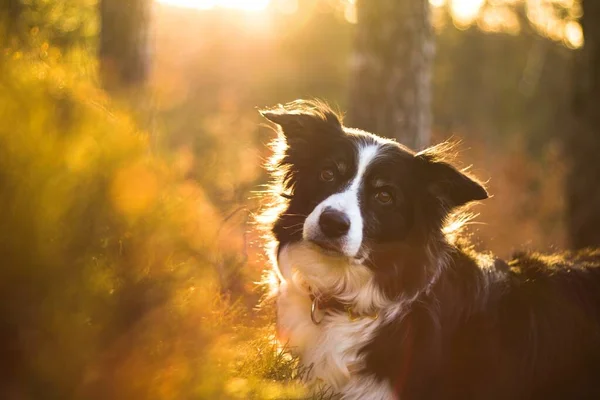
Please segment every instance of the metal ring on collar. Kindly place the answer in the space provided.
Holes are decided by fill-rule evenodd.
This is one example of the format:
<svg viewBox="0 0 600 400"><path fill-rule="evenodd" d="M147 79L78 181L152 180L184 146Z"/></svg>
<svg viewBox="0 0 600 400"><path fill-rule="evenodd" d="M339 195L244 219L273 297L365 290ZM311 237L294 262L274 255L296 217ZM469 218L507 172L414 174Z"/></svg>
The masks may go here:
<svg viewBox="0 0 600 400"><path fill-rule="evenodd" d="M312 302L311 307L311 318L312 322L316 325L318 325L322 322L323 318L322 318L319 320L318 321L316 317L316 313L318 310L318 299L319 298L315 297Z"/></svg>

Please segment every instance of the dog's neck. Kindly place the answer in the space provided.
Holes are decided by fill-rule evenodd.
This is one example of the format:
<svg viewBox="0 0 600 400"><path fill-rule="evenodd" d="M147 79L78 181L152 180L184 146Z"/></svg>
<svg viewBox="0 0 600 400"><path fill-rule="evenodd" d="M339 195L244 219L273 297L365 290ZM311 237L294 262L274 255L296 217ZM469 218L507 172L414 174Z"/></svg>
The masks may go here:
<svg viewBox="0 0 600 400"><path fill-rule="evenodd" d="M397 253L393 253L394 265L388 265L386 270L380 266L357 262L353 260L324 255L308 243L298 242L280 247L278 265L283 279L305 295L319 310L330 309L336 311L349 311L349 315L360 316L374 316L391 306L404 308L415 300L436 295L436 287L450 265L454 263L453 255L459 251L445 242L441 245L425 247L419 254L413 250L405 257L399 257ZM403 270L398 278L395 274L386 275L386 272L398 273ZM399 282L390 282L395 278ZM370 259L367 261L379 261ZM400 280L404 277L405 281Z"/></svg>
<svg viewBox="0 0 600 400"><path fill-rule="evenodd" d="M424 304L429 304L430 312L437 314L437 318L442 321L445 328L451 330L459 321L467 319L483 310L491 302L498 301L492 296L497 296L502 291L492 290L494 286L506 284L508 265L503 261L488 254L476 252L468 241L461 240L453 243L448 243L440 261L444 263L444 267L439 269L439 273L435 275L426 290L422 291L418 301Z"/></svg>
<svg viewBox="0 0 600 400"><path fill-rule="evenodd" d="M279 249L278 258L278 265L281 276L289 284L308 298L312 295L325 299L334 299L344 305L350 306L357 314L370 314L384 307L388 301L379 289L372 270L364 264L348 258L327 256L321 252L311 244L303 242L297 242L284 245Z"/></svg>

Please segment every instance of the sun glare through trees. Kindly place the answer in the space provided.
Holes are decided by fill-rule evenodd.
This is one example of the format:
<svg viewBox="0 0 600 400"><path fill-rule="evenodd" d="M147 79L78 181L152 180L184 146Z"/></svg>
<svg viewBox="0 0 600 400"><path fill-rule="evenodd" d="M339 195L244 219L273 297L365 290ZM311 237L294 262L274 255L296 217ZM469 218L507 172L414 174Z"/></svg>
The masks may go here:
<svg viewBox="0 0 600 400"><path fill-rule="evenodd" d="M442 15L438 12L444 8L449 10L454 25L460 29L465 29L474 24L484 31L495 32L505 32L511 34L518 34L522 28L522 23L514 9L515 5L522 3L525 7L526 16L530 24L535 27L538 31L552 40L564 42L570 48L580 48L583 44L583 36L581 27L577 20L581 15L581 5L575 0L498 0L487 2L483 0L428 0L434 12L433 24L436 28L446 23L446 13ZM224 9L254 12L265 11L271 7L285 13L292 12L298 9L298 0L154 0L159 3L171 6L201 10ZM340 0L339 5L344 8L344 18L351 23L356 23L355 0Z"/></svg>
<svg viewBox="0 0 600 400"><path fill-rule="evenodd" d="M260 11L266 9L270 2L270 0L156 0L160 3L181 7L198 9L201 10L206 10L215 8L236 9L248 11Z"/></svg>

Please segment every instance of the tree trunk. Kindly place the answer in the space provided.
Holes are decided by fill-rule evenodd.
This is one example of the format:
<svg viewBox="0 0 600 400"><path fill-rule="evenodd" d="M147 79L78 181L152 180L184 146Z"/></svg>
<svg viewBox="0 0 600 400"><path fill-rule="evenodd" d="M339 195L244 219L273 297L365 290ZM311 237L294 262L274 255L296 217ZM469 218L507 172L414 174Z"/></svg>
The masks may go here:
<svg viewBox="0 0 600 400"><path fill-rule="evenodd" d="M393 138L410 147L420 149L429 144L431 131L431 75L434 52L434 42L429 4L428 0L357 0L357 21L355 51L353 57L351 91L348 119L348 125Z"/></svg>
<svg viewBox="0 0 600 400"><path fill-rule="evenodd" d="M147 79L149 62L148 57L148 27L151 3L147 0L100 0L99 6L100 10L101 27L99 51L100 65L100 73L104 87L110 91L117 91L131 89L141 86Z"/></svg>
<svg viewBox="0 0 600 400"><path fill-rule="evenodd" d="M569 132L565 132L565 150L567 154L570 168L566 183L567 205L567 224L571 248L579 249L589 247L600 247L600 3L596 0L583 0L583 11L582 24L585 42L584 46L575 57L574 82L573 124Z"/></svg>
<svg viewBox="0 0 600 400"><path fill-rule="evenodd" d="M25 32L19 29L19 24L21 21L22 14L24 10L24 5L18 0L4 0L3 4L0 5L0 46L5 46L7 47L11 44L9 39L17 39L21 41Z"/></svg>

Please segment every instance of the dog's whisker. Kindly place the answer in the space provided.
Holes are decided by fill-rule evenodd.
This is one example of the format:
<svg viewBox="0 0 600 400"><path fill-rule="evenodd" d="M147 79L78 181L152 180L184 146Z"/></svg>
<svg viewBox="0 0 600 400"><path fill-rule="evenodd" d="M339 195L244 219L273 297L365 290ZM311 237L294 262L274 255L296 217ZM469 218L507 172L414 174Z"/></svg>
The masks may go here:
<svg viewBox="0 0 600 400"><path fill-rule="evenodd" d="M297 223L299 224L295 224L288 226L284 226L283 229L291 229L296 228L300 226L302 226L303 228L304 223Z"/></svg>
<svg viewBox="0 0 600 400"><path fill-rule="evenodd" d="M298 229L291 233L291 237L292 236L298 235L297 234L302 232L304 230L301 228L299 229Z"/></svg>

